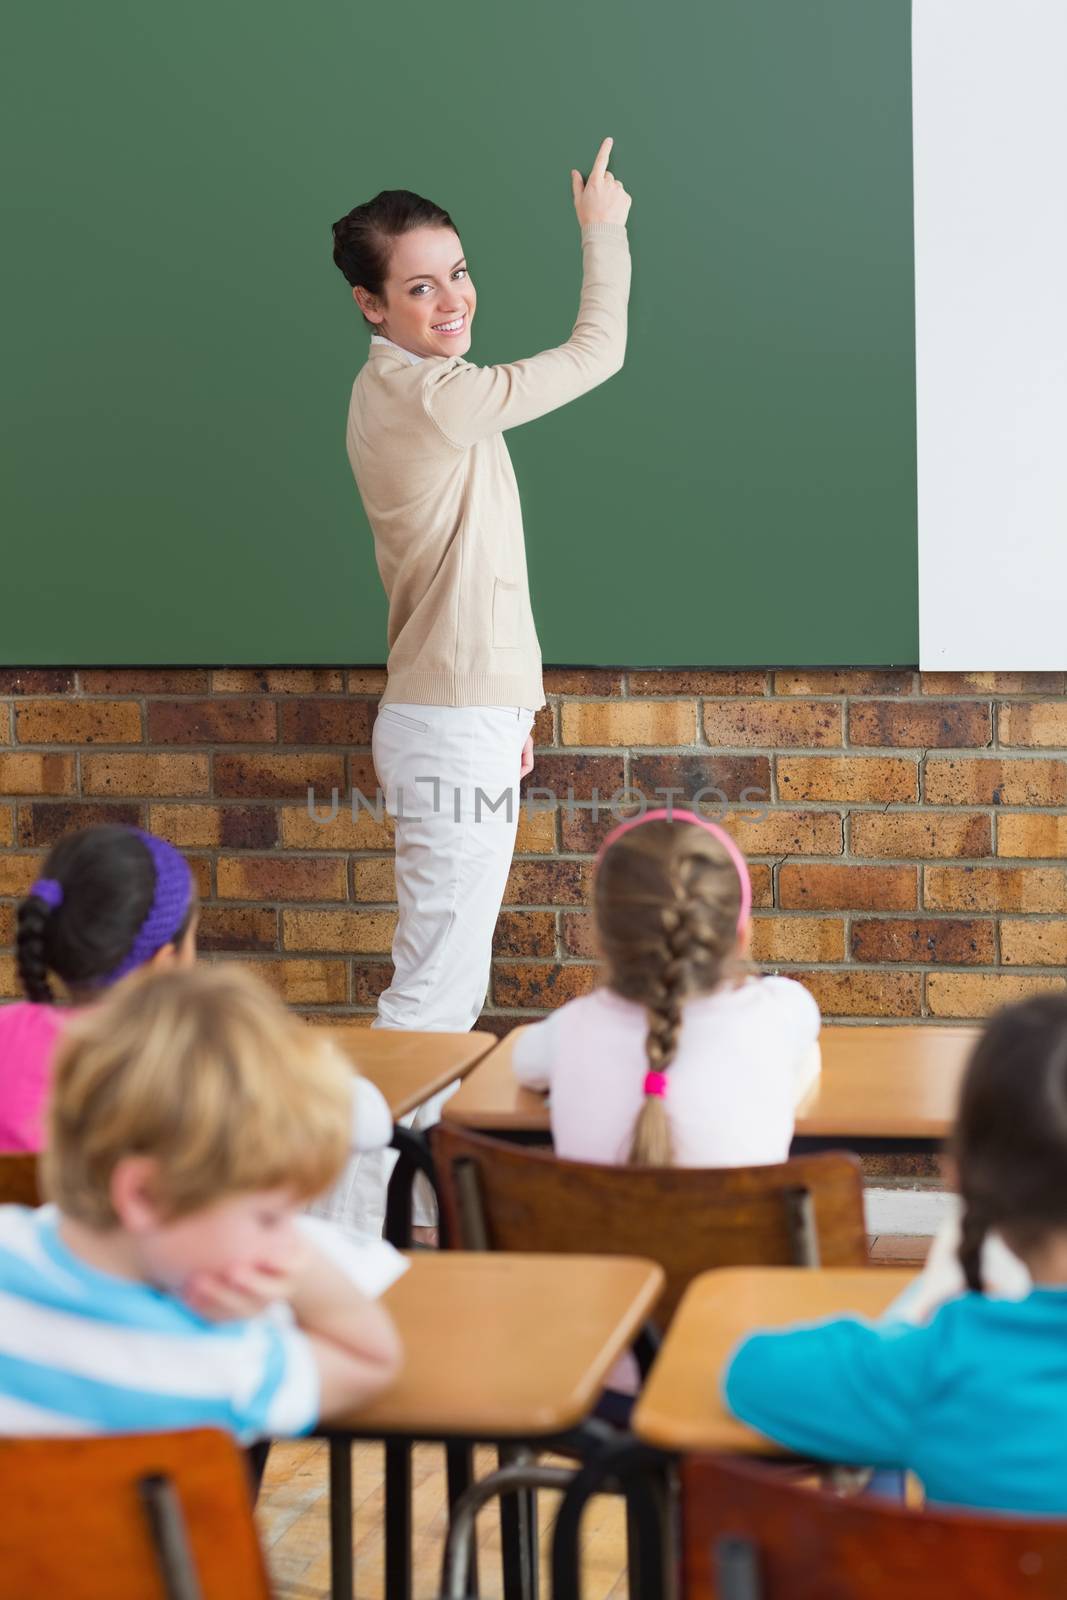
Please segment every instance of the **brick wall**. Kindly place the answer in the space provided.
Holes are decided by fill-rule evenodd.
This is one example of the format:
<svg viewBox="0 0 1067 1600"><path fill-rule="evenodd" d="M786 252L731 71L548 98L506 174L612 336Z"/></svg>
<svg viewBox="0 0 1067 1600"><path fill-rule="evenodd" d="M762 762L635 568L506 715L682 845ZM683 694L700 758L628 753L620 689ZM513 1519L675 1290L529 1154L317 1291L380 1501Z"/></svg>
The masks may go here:
<svg viewBox="0 0 1067 1600"><path fill-rule="evenodd" d="M756 957L805 981L828 1017L966 1020L1039 989L1063 987L1067 953L1067 704L1063 674L920 674L910 671L550 671L545 674L550 703L538 718L535 785L556 791L561 809L521 815L517 855L497 932L491 998L484 1022L498 1031L586 990L594 980L586 905L593 852L609 825L611 797L628 785L658 804L669 787L677 805L707 786L727 797L729 826L754 863ZM376 792L369 746L381 670L0 670L0 997L18 993L12 953L15 908L51 842L71 827L106 819L140 823L174 840L194 863L203 902L201 948L249 959L307 1016L369 1018L389 974L388 953L395 917L390 828L364 812L321 826L307 816L307 788L328 808L331 790Z"/></svg>

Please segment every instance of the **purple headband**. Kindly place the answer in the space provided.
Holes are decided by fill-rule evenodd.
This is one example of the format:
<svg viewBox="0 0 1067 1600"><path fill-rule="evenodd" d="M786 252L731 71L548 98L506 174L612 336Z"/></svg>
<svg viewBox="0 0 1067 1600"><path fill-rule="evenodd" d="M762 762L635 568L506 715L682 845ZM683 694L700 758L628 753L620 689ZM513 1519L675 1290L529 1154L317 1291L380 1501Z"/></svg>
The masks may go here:
<svg viewBox="0 0 1067 1600"><path fill-rule="evenodd" d="M130 950L121 963L100 982L110 984L144 964L158 951L173 940L181 927L189 908L193 883L191 870L183 855L171 843L140 829L131 829L147 847L151 855L155 872L155 888L152 903Z"/></svg>

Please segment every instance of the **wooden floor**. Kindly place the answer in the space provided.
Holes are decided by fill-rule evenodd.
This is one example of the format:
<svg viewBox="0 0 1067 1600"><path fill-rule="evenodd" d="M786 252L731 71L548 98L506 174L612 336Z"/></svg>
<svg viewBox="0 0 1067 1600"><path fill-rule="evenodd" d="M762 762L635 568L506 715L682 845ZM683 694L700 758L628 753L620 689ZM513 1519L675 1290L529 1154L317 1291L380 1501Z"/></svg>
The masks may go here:
<svg viewBox="0 0 1067 1600"><path fill-rule="evenodd" d="M327 1451L322 1441L301 1441L272 1447L257 1512L278 1600L327 1600L329 1589ZM354 1549L358 1600L384 1600L382 1532L384 1496L382 1448L361 1442L353 1451ZM438 1595L446 1505L443 1453L437 1446L418 1446L413 1468L414 1600L433 1600ZM583 1526L583 1595L586 1600L622 1600L625 1595L625 1528L621 1502L610 1496L592 1501ZM485 1600L501 1594L499 1563L499 1521L495 1505L490 1505L479 1518L480 1584ZM930 1240L883 1235L868 1240L871 1262L897 1266L922 1264ZM544 1491L538 1497L544 1558L558 1497ZM479 1478L495 1468L495 1452L479 1449L474 1470ZM546 1574L541 1592L550 1593Z"/></svg>

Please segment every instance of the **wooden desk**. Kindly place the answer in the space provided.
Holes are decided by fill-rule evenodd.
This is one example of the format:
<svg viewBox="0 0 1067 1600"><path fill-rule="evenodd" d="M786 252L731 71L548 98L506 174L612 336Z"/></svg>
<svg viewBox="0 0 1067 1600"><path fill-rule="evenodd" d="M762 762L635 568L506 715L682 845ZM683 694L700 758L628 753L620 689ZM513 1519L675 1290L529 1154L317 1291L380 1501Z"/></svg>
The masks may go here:
<svg viewBox="0 0 1067 1600"><path fill-rule="evenodd" d="M458 1078L463 1078L496 1044L495 1036L487 1032L450 1033L340 1026L321 1029L347 1056L355 1068L382 1092L396 1121Z"/></svg>
<svg viewBox="0 0 1067 1600"><path fill-rule="evenodd" d="M693 1281L682 1300L633 1413L632 1428L643 1441L670 1452L698 1451L755 1454L785 1453L780 1449L727 1412L720 1396L720 1379L730 1352L741 1337L754 1330L851 1312L877 1318L916 1276L910 1271L882 1268L852 1269L732 1268L706 1272Z"/></svg>
<svg viewBox="0 0 1067 1600"><path fill-rule="evenodd" d="M637 1258L447 1252L415 1254L410 1270L389 1289L383 1300L395 1319L405 1347L405 1368L392 1390L336 1426L338 1430L378 1438L392 1434L435 1439L458 1436L487 1440L556 1434L583 1420L595 1405L611 1365L640 1329L662 1290L664 1275L658 1264Z"/></svg>
<svg viewBox="0 0 1067 1600"><path fill-rule="evenodd" d="M927 1149L943 1140L954 1119L958 1087L969 1053L981 1030L975 1027L936 1027L918 1024L910 1026L827 1026L821 1033L823 1068L820 1081L797 1114L796 1137L799 1145L834 1143L860 1149L885 1148ZM477 1065L443 1109L443 1118L486 1133L547 1136L550 1124L546 1097L519 1087L511 1067L511 1051L522 1028L516 1028Z"/></svg>

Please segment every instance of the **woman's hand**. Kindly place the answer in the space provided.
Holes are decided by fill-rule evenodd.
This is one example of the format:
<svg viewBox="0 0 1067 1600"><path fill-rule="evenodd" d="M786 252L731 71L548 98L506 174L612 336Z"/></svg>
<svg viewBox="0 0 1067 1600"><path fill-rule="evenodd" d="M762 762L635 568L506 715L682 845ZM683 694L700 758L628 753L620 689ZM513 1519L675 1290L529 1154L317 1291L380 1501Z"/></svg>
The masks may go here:
<svg viewBox="0 0 1067 1600"><path fill-rule="evenodd" d="M615 223L625 225L632 202L631 198L620 183L607 169L613 142L611 137L604 139L588 179L584 184L579 171L572 170L572 190L579 226L589 223Z"/></svg>
<svg viewBox="0 0 1067 1600"><path fill-rule="evenodd" d="M520 769L520 781L533 770L534 763L533 744L533 738L531 733L527 738L522 751Z"/></svg>

